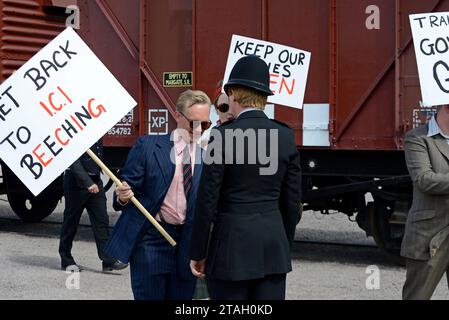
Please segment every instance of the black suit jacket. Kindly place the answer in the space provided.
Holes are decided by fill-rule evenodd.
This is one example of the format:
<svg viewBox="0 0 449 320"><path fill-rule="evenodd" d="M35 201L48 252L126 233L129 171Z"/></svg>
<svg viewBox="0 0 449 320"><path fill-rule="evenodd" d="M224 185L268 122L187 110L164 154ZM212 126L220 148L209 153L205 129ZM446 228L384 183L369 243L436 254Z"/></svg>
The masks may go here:
<svg viewBox="0 0 449 320"><path fill-rule="evenodd" d="M291 263L290 250L299 216L301 196L301 178L299 154L295 145L293 131L285 125L269 119L262 111L250 111L242 114L236 121L226 123L212 130L210 143L205 158L198 194L193 226L191 249L191 259L197 261L206 258L206 273L209 278L232 281L255 279L271 274L281 274L291 271ZM240 151L233 135L240 133L255 137L254 141L245 140ZM272 155L271 165L278 164L267 171L270 166L262 157L256 157L256 148L266 148L262 155ZM213 229L208 250L209 237L212 222ZM261 169L266 170L265 175L261 174ZM224 147L219 151L219 144ZM229 144L233 139L235 144Z"/></svg>
<svg viewBox="0 0 449 320"><path fill-rule="evenodd" d="M80 189L87 189L95 183L97 184L101 183L100 181L101 169L90 156L85 152L81 157L74 162L69 168L70 174L71 172L75 179L76 183ZM103 149L102 138L90 148L101 160L103 157Z"/></svg>

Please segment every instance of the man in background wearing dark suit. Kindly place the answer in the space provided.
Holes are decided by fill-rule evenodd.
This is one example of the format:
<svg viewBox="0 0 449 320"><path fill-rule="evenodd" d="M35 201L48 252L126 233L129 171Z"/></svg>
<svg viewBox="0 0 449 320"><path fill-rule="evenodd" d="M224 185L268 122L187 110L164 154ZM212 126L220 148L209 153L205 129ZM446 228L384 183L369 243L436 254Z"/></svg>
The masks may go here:
<svg viewBox="0 0 449 320"><path fill-rule="evenodd" d="M230 111L236 119L211 130L211 139L204 162L193 225L191 248L191 268L194 275L201 278L206 277L211 298L215 300L231 299L232 300L285 299L286 274L292 270L291 265L290 249L293 239L300 212L300 187L301 181L299 155L295 144L293 131L285 125L269 119L263 111L267 101L267 96L272 95L269 85L269 70L265 62L256 56L249 56L241 59L236 63L224 88L229 98ZM213 222L213 228L209 251L208 246L210 228ZM265 160L269 152L269 162Z"/></svg>
<svg viewBox="0 0 449 320"><path fill-rule="evenodd" d="M83 154L78 160L73 163L65 173L64 178L64 188L65 206L64 215L60 238L59 253L61 257L61 268L65 271L68 267L81 269L76 263L71 253L74 238L76 234L80 219L85 208L87 210L94 234L99 258L102 260L102 267L104 272L108 271L125 269L127 265L105 255L104 248L109 236L109 218L107 212L105 192L101 178L101 169L87 154ZM102 158L102 142L98 141L91 149L98 157Z"/></svg>
<svg viewBox="0 0 449 320"><path fill-rule="evenodd" d="M123 186L116 189L117 196L113 206L118 210L122 210L122 215L117 223L107 246L107 253L124 262L130 261L132 291L136 300L192 300L194 293L196 280L190 272L188 250L190 246L192 220L201 170L201 149L197 143L202 133L210 127L210 100L204 92L188 90L179 96L176 106L177 110L175 117L178 127L171 135L151 136L140 137L130 152L126 163L122 170ZM174 248L168 242L134 205L128 202L133 195L140 201L177 243Z"/></svg>

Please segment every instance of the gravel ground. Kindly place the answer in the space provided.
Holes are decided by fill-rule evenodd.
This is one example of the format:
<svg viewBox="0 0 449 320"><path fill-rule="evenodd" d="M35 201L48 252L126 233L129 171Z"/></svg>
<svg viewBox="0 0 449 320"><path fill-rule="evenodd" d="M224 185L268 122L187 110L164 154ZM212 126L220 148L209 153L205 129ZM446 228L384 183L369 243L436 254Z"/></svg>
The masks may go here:
<svg viewBox="0 0 449 320"><path fill-rule="evenodd" d="M337 299L349 300L358 299L400 299L402 287L405 277L405 268L389 263L377 248L373 247L374 241L369 237L344 215L338 213L327 216L312 212L305 212L296 232L296 240L307 242L295 242L293 249L293 271L289 274L287 282L287 299L294 300L312 299L310 300ZM33 299L68 300L85 299L89 300L108 299L132 299L129 275L129 269L111 274L101 274L101 264L97 257L95 245L87 214L83 215L80 228L74 245L73 254L78 263L87 270L80 273L80 289L66 289L67 274L59 269L58 239L62 217L63 205L59 205L55 212L42 223L34 224L24 224L17 219L2 195L0 202L0 299ZM369 266L375 266L379 272L379 287L369 290L366 286L367 279L371 274L366 271ZM435 294L434 299L449 299L446 281L442 281ZM119 217L118 213L110 212L111 227ZM306 243L310 242L326 242L326 244Z"/></svg>

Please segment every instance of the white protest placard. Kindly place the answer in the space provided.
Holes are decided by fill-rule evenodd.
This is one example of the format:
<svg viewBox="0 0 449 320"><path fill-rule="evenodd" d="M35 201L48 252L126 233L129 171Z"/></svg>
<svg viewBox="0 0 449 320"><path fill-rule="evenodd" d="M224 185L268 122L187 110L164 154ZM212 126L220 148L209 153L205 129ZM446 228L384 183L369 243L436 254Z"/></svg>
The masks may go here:
<svg viewBox="0 0 449 320"><path fill-rule="evenodd" d="M233 35L231 42L223 84L226 84L233 67L240 58L250 55L255 55L261 58L268 64L270 71L270 88L275 95L268 97L268 103L277 104L302 109L303 105L311 56L309 52L283 45L242 36L237 35Z"/></svg>
<svg viewBox="0 0 449 320"><path fill-rule="evenodd" d="M435 106L449 103L449 12L439 12L437 13L415 14L409 16L412 31L417 62L422 96L422 104L425 106Z"/></svg>
<svg viewBox="0 0 449 320"><path fill-rule="evenodd" d="M136 106L136 102L77 34L73 29L68 28L42 49L0 86L0 157L35 196L42 191L89 148L105 134L131 110Z"/></svg>

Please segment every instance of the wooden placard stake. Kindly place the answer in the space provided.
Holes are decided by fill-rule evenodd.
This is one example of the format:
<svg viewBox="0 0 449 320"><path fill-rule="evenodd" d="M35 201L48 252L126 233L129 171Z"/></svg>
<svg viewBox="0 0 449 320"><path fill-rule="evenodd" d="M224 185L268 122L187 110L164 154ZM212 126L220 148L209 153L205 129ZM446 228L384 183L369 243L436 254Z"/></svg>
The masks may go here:
<svg viewBox="0 0 449 320"><path fill-rule="evenodd" d="M176 242L174 240L162 227L158 222L143 206L134 196L130 200L139 210L153 225L164 237L172 246L176 246ZM122 183L107 167L97 156L97 155L89 149L86 152L96 163L114 182L118 186L122 186Z"/></svg>

